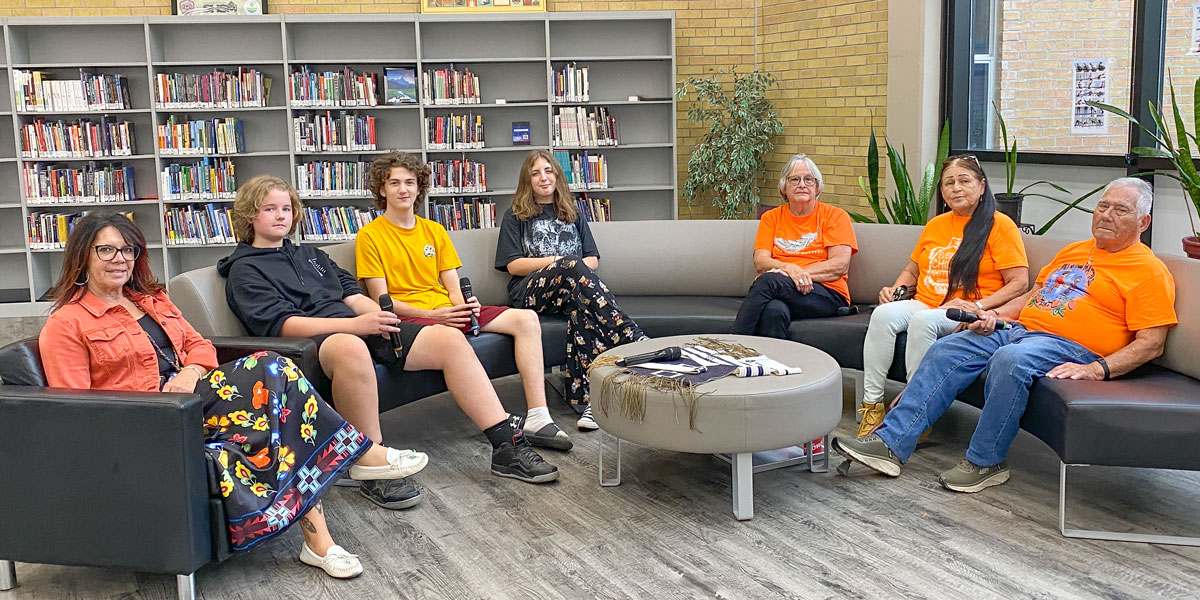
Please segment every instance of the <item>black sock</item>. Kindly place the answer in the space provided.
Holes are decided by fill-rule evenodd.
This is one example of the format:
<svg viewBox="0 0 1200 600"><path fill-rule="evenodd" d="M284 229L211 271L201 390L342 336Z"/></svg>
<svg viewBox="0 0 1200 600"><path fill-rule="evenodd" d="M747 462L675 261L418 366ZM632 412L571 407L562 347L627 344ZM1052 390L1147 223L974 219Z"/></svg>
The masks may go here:
<svg viewBox="0 0 1200 600"><path fill-rule="evenodd" d="M508 418L488 428L483 431L494 449L507 442L515 446L519 443L517 437L523 437L521 426L522 417L515 415L510 415Z"/></svg>

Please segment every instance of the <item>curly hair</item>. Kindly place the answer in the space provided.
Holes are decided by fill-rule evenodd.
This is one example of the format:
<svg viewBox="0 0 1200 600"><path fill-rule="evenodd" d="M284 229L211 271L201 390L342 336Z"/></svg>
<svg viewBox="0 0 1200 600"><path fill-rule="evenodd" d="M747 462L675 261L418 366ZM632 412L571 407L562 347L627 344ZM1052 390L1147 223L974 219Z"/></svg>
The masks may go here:
<svg viewBox="0 0 1200 600"><path fill-rule="evenodd" d="M542 209L535 203L531 175L535 162L540 159L545 160L552 168L555 177L554 204L557 218L566 223L573 223L578 216L574 196L569 190L567 179L560 164L548 150L536 149L527 153L520 168L515 192L512 201L513 215L520 220L526 221L540 214Z"/></svg>
<svg viewBox="0 0 1200 600"><path fill-rule="evenodd" d="M270 175L258 175L248 180L239 187L231 210L231 224L235 236L240 242L253 243L255 236L253 222L257 216L266 195L273 190L286 191L290 197L293 214L292 224L288 232L289 237L294 233L302 216L303 205L295 189L283 179Z"/></svg>
<svg viewBox="0 0 1200 600"><path fill-rule="evenodd" d="M383 188L393 168L400 167L405 169L416 176L418 184L419 193L416 202L418 204L425 200L430 185L431 175L430 168L415 154L393 151L379 157L372 162L368 168L368 185L372 194L374 207L378 210L386 210L387 206L386 198L383 193Z"/></svg>

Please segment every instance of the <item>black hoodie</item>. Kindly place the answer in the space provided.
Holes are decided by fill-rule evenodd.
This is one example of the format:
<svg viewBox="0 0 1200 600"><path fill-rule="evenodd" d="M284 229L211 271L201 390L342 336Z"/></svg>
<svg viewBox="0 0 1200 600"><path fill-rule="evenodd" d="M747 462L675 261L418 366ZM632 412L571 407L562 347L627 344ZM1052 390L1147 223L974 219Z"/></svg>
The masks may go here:
<svg viewBox="0 0 1200 600"><path fill-rule="evenodd" d="M229 306L252 336L280 336L284 321L293 316L320 317L355 317L356 313L343 302L343 298L362 293L357 281L345 270L337 266L326 253L317 248L297 245L285 239L281 248L257 248L241 242L232 254L217 263L218 272L226 278L226 297Z"/></svg>

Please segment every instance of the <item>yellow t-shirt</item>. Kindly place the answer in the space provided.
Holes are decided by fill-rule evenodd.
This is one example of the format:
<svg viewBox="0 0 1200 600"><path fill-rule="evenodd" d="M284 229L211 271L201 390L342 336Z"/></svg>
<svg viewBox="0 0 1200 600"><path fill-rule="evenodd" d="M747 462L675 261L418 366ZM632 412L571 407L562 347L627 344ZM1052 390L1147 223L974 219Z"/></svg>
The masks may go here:
<svg viewBox="0 0 1200 600"><path fill-rule="evenodd" d="M926 225L910 257L918 266L918 278L915 299L932 308L942 305L947 291L951 263L962 241L965 227L971 218L947 212L933 218ZM951 298L976 300L990 296L1003 287L1004 281L1000 271L1004 269L1029 266L1019 229L1007 215L996 211L993 225L979 264L977 282L979 295L974 298L965 298L960 287Z"/></svg>
<svg viewBox="0 0 1200 600"><path fill-rule="evenodd" d="M845 210L819 201L815 210L807 216L799 217L792 214L786 204L763 214L756 234L755 249L769 250L773 259L805 267L812 264L828 260L828 249L833 246L845 245L850 247L852 255L857 252L857 242L849 215ZM849 301L847 275L822 283Z"/></svg>
<svg viewBox="0 0 1200 600"><path fill-rule="evenodd" d="M1170 272L1148 247L1139 242L1119 252L1111 253L1094 247L1094 240L1090 239L1066 246L1038 275L1035 292L1018 318L1027 329L1048 332L1074 341L1102 356L1107 356L1131 343L1138 330L1178 323L1174 309L1175 285Z"/></svg>
<svg viewBox="0 0 1200 600"><path fill-rule="evenodd" d="M417 216L415 226L410 229L401 228L383 216L379 216L360 230L356 237L355 248L357 278L382 278L386 280L388 292L394 299L422 309L433 309L453 305L440 278L441 271L460 268L462 264L443 225Z"/></svg>

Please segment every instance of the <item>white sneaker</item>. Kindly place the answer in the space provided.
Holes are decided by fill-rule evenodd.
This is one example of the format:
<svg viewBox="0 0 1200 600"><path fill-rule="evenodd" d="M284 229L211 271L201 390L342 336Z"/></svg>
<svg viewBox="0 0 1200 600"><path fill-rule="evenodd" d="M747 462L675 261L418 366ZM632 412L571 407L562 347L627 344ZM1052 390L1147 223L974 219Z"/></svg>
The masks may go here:
<svg viewBox="0 0 1200 600"><path fill-rule="evenodd" d="M596 430L600 428L594 419L592 413L592 409L590 404L581 415L577 422L577 428L581 430Z"/></svg>
<svg viewBox="0 0 1200 600"><path fill-rule="evenodd" d="M350 467L349 474L350 478L357 481L372 480L385 480L405 478L415 474L422 470L429 463L427 454L409 449L400 450L389 448L386 455L389 464L380 466L366 466L354 465Z"/></svg>
<svg viewBox="0 0 1200 600"><path fill-rule="evenodd" d="M348 579L356 577L363 572L363 567L357 556L348 552L340 546L335 544L329 548L324 557L317 556L315 552L311 550L305 541L302 546L299 558L302 563L323 569L329 576L341 579Z"/></svg>

